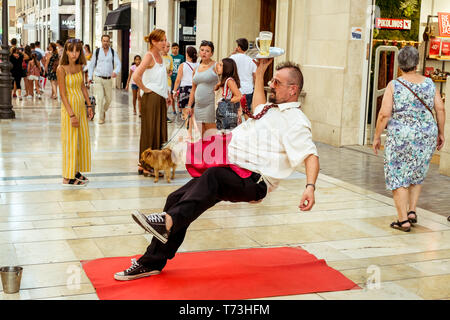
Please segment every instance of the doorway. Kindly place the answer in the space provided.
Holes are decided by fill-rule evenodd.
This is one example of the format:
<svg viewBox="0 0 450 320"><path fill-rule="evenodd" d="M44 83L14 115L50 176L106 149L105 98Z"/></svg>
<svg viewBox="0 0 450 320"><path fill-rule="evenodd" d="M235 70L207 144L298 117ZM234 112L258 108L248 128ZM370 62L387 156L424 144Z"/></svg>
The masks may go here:
<svg viewBox="0 0 450 320"><path fill-rule="evenodd" d="M193 1L177 1L176 6L177 6L176 10L178 18L178 22L175 27L176 36L175 39L178 39L179 49L180 49L179 53L185 56L186 47L196 45L196 39L197 17L197 0Z"/></svg>
<svg viewBox="0 0 450 320"><path fill-rule="evenodd" d="M397 62L398 51L407 45L418 47L421 6L421 0L409 2L409 6L402 9L403 0L373 0L372 4L373 8L370 14L370 39L368 43L370 50L367 77L367 85L365 107L364 124L361 128L363 130L361 142L365 145L372 145L378 114L382 103L383 93L389 82L402 75L398 67ZM408 27L400 28L394 24L394 22L402 21L403 25Z"/></svg>
<svg viewBox="0 0 450 320"><path fill-rule="evenodd" d="M275 45L274 44L274 40L276 28L276 18L277 0L261 0L261 4L260 27L260 31L268 31L272 32L274 36L272 42L271 46ZM273 77L273 68L269 68L265 75L264 82L265 86Z"/></svg>
<svg viewBox="0 0 450 320"><path fill-rule="evenodd" d="M121 51L122 55L121 64L121 88L125 88L126 86L129 74L129 63L130 41L130 29L122 29L124 30L120 30L121 38Z"/></svg>

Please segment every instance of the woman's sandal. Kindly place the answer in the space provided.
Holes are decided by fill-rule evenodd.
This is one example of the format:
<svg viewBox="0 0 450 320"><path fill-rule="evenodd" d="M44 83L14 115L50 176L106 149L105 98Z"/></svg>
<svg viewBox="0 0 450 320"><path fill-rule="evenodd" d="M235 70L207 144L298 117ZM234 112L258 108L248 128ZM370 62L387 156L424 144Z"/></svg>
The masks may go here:
<svg viewBox="0 0 450 320"><path fill-rule="evenodd" d="M86 183L80 180L76 179L68 179L70 180L66 183L63 182L62 185L66 187L71 187L82 186L86 186Z"/></svg>
<svg viewBox="0 0 450 320"><path fill-rule="evenodd" d="M406 215L408 215L408 219L412 225L418 222L417 217L418 217L415 211L411 211ZM410 215L414 215L416 217L414 218L409 218Z"/></svg>
<svg viewBox="0 0 450 320"><path fill-rule="evenodd" d="M90 181L89 180L79 172L77 172L75 176L75 179L79 180L86 183Z"/></svg>
<svg viewBox="0 0 450 320"><path fill-rule="evenodd" d="M394 222L389 226L392 228L405 232L409 232L411 231L411 227L403 227L404 224L409 223L411 224L410 220L406 220L402 222L396 221L398 222Z"/></svg>

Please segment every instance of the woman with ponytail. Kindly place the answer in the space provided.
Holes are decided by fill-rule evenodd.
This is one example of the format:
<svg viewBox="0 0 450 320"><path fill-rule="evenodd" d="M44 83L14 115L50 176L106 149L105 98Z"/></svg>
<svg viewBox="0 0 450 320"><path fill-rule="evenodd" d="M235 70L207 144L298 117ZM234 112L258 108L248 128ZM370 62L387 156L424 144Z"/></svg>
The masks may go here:
<svg viewBox="0 0 450 320"><path fill-rule="evenodd" d="M151 45L143 59L142 63L137 67L133 74L132 79L139 88L141 97L141 129L139 155L139 161L141 155L146 149L159 150L168 139L167 126L167 105L171 105L172 99L168 85L166 68L160 53L164 50L167 42L165 31L160 29L156 29L143 39ZM144 170L139 162L138 172L142 175ZM153 167L149 174L154 175Z"/></svg>
<svg viewBox="0 0 450 320"><path fill-rule="evenodd" d="M189 101L190 94L192 89L192 83L194 70L198 67L197 58L198 60L197 51L195 47L189 46L186 51L186 55L187 61L183 63L179 66L177 77L174 86L173 95L174 101L177 95L179 95L179 109L183 112Z"/></svg>

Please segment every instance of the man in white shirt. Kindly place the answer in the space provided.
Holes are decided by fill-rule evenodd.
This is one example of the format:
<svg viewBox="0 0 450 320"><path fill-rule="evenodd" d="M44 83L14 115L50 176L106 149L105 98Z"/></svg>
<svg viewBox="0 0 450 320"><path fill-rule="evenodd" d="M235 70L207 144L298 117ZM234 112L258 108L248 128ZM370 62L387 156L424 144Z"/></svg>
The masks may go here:
<svg viewBox="0 0 450 320"><path fill-rule="evenodd" d="M254 88L255 74L257 66L251 58L245 54L249 47L248 40L244 38L239 38L241 39L236 40L237 46L234 52L229 58L233 59L236 63L241 86L240 89L241 93L246 96L246 98L248 105L252 105L252 103Z"/></svg>
<svg viewBox="0 0 450 320"><path fill-rule="evenodd" d="M94 53L88 68L88 76L90 84L94 79L94 84L93 86L96 103L99 116L98 120L98 124L105 124L105 114L111 104L112 98L112 79L116 78L121 69L121 63L117 54L111 47L110 39L109 35L103 35L101 40L102 42L102 48L98 48Z"/></svg>
<svg viewBox="0 0 450 320"><path fill-rule="evenodd" d="M258 203L263 200L269 192L276 188L280 180L288 177L304 162L306 170L307 183L299 204L300 211L310 211L314 204L315 183L319 172L319 160L316 147L313 142L309 121L300 109L299 96L303 86L303 76L298 65L289 62L279 65L273 79L270 84L271 94L267 104L264 89L264 74L274 59L261 59L256 71L255 94L252 108L251 119L234 129L227 151L229 160L229 166L208 168L200 177L190 180L186 185L169 195L162 214L145 215L137 211L132 214L133 219L144 229L154 236L146 252L138 261L134 260L129 268L115 274L114 278L121 281L132 280L153 275L159 274L166 264L168 259L172 259L183 241L189 225L205 211L221 201Z"/></svg>

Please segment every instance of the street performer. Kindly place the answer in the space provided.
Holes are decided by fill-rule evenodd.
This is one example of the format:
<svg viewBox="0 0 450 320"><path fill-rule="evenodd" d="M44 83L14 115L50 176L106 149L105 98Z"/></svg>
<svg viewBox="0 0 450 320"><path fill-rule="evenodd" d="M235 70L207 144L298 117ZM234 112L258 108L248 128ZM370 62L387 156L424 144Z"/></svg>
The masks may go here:
<svg viewBox="0 0 450 320"><path fill-rule="evenodd" d="M278 65L274 76L270 83L270 96L267 104L264 86L264 74L274 59L261 59L256 70L255 92L250 119L233 130L231 139L226 150L230 165L209 167L198 177L191 180L185 185L168 196L163 213L145 215L137 211L132 214L133 219L145 230L154 236L144 255L137 260L133 259L129 268L114 275L115 280L132 280L159 274L165 266L168 259L172 259L183 242L189 225L207 210L222 201L259 203L278 186L280 180L287 178L304 163L307 177L306 187L301 198L299 207L301 211L310 211L315 203L315 185L319 171L319 160L316 147L312 140L310 122L300 109L299 96L303 87L303 75L298 65L288 62Z"/></svg>

